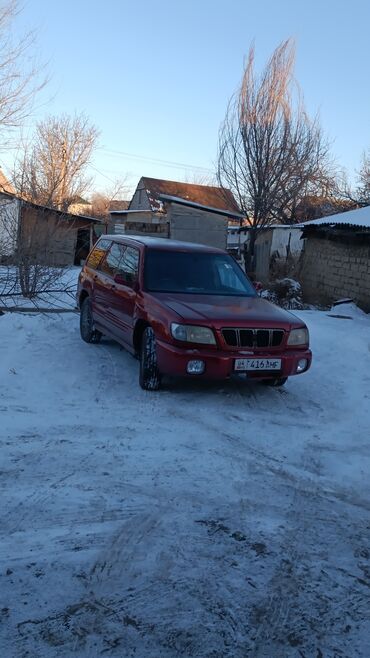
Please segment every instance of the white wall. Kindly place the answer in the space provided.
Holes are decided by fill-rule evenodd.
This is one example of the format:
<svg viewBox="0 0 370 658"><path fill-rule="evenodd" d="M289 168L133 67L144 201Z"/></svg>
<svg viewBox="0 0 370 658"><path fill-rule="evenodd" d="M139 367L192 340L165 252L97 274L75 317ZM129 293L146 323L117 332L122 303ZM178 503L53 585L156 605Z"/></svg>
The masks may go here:
<svg viewBox="0 0 370 658"><path fill-rule="evenodd" d="M290 235L290 250L293 255L299 255L303 247L303 240L300 239L302 235L302 230L298 228L278 228L274 227L272 231L272 240L270 252L272 256L276 251L279 252L279 257L286 257L286 250L289 240Z"/></svg>

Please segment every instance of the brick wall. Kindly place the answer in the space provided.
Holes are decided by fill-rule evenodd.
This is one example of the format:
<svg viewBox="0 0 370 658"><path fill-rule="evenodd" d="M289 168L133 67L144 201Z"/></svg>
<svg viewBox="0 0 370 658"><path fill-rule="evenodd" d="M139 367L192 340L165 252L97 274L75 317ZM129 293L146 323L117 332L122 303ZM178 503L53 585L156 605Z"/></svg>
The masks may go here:
<svg viewBox="0 0 370 658"><path fill-rule="evenodd" d="M304 298L307 302L328 304L343 297L353 298L359 306L370 313L370 246L366 245L337 242L318 238L310 237L306 239L300 279L302 284Z"/></svg>

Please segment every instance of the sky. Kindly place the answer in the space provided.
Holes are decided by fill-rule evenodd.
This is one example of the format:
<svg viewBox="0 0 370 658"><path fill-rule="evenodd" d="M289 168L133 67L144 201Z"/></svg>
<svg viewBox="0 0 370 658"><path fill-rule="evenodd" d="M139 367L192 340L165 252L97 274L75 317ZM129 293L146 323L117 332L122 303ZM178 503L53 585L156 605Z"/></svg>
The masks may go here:
<svg viewBox="0 0 370 658"><path fill-rule="evenodd" d="M118 179L126 178L132 191L141 175L193 182L213 174L216 159L218 131L229 99L240 83L244 59L251 44L255 45L257 70L261 70L273 50L283 40L291 36L296 42L295 74L303 92L307 109L312 116L319 112L322 126L338 162L352 173L359 167L362 153L370 147L370 77L369 46L370 0L312 0L304 2L300 0L187 0L129 1L125 0L65 0L61 3L42 0L24 0L14 28L14 37L21 39L28 29L36 30L35 52L49 78L49 83L39 96L26 130L31 131L32 123L50 114L84 112L100 130L99 147L95 155L91 172L95 178L94 189L101 191ZM9 156L3 163L9 166Z"/></svg>

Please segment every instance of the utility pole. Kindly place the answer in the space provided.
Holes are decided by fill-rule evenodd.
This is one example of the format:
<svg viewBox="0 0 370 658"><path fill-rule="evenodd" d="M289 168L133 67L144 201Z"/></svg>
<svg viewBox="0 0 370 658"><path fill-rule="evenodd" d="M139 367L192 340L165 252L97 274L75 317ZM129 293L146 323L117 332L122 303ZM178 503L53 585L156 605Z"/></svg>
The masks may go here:
<svg viewBox="0 0 370 658"><path fill-rule="evenodd" d="M65 139L62 143L62 151L61 172L60 193L59 198L59 202L58 206L59 210L64 210L63 206L65 193L65 180L66 176L67 156L67 143Z"/></svg>

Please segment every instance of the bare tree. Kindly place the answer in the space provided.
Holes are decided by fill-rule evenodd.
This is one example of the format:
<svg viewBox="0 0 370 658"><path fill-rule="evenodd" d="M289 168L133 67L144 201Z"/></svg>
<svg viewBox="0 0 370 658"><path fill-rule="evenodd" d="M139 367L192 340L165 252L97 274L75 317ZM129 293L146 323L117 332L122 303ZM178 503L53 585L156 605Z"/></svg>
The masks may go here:
<svg viewBox="0 0 370 658"><path fill-rule="evenodd" d="M358 188L359 194L359 200L362 205L370 205L370 149L367 154L364 154L362 160L362 165L359 174L359 184Z"/></svg>
<svg viewBox="0 0 370 658"><path fill-rule="evenodd" d="M14 176L14 180L16 188L22 197L42 205L65 211L88 191L92 181L87 174L87 168L90 162L97 143L98 132L95 126L91 125L86 116L81 114L76 116L63 115L59 117L52 116L37 124L34 137L30 144L24 145L17 159Z"/></svg>
<svg viewBox="0 0 370 658"><path fill-rule="evenodd" d="M30 50L34 40L34 36L31 32L23 36L22 42L13 42L11 35L11 28L19 9L18 0L10 0L0 5L0 148L4 148L8 144L9 130L21 125L25 118L29 115L35 93L44 86L45 80L39 80L39 68L30 61Z"/></svg>
<svg viewBox="0 0 370 658"><path fill-rule="evenodd" d="M349 204L354 208L364 207L370 205L370 150L362 155L362 160L360 169L357 173L357 179L354 185L349 184L347 175L343 174L341 181L338 185L338 195L340 196Z"/></svg>
<svg viewBox="0 0 370 658"><path fill-rule="evenodd" d="M91 216L103 220L108 224L109 218L109 213L113 205L117 205L121 200L124 204L129 193L128 175L113 182L105 191L94 193L91 198L91 210L90 212Z"/></svg>
<svg viewBox="0 0 370 658"><path fill-rule="evenodd" d="M219 135L217 179L222 187L231 189L240 207L252 229L249 244L249 261L246 266L251 269L255 240L259 230L273 221L293 221L295 209L300 198L322 182L322 177L327 165L328 148L323 139L317 119L311 122L306 113L296 84L293 88L294 45L289 39L278 46L268 62L261 76L257 79L254 72L254 47L250 49L246 63L240 88L230 101Z"/></svg>

